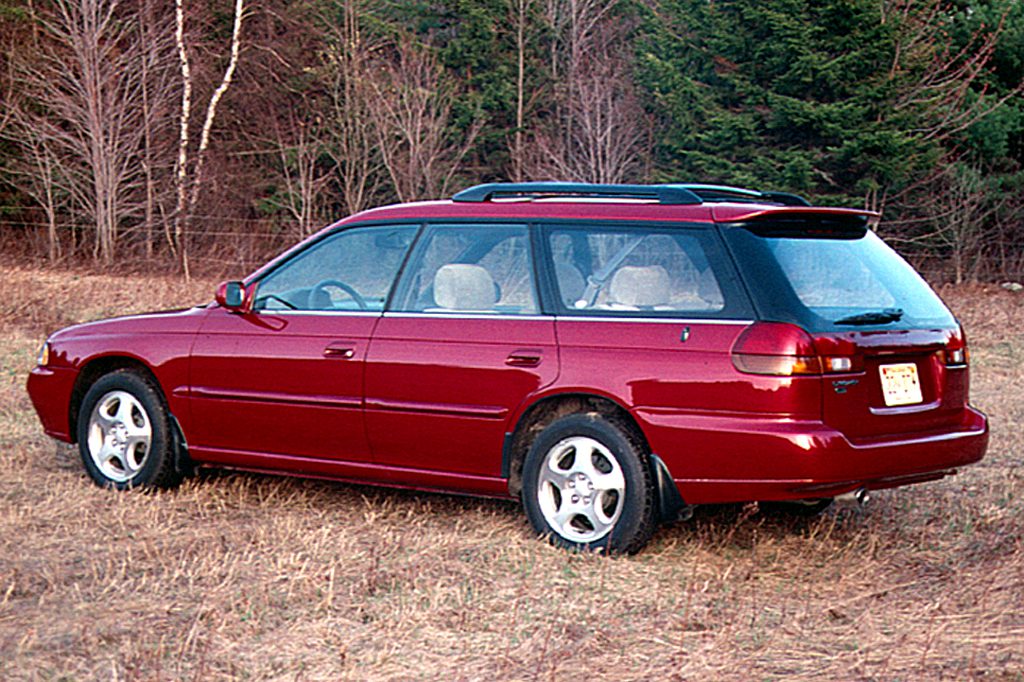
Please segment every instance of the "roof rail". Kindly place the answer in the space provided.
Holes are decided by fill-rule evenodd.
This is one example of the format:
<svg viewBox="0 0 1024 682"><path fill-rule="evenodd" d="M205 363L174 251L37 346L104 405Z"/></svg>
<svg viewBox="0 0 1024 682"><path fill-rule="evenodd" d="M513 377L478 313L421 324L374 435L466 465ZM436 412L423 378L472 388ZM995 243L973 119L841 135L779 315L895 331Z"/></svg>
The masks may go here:
<svg viewBox="0 0 1024 682"><path fill-rule="evenodd" d="M766 202L790 206L811 206L810 202L800 196L784 192L760 191L721 185L691 184L670 184L648 185L624 184L600 184L565 182L524 182L520 183L490 183L473 186L455 194L452 199L458 202L486 202L498 197L534 197L551 196L647 199L656 199L660 204L677 205L721 201L756 203Z"/></svg>
<svg viewBox="0 0 1024 682"><path fill-rule="evenodd" d="M675 186L686 188L696 194L704 201L732 201L757 203L765 201L789 206L811 206L810 202L801 196L785 192L751 190L737 187L721 185L691 184L687 183Z"/></svg>
<svg viewBox="0 0 1024 682"><path fill-rule="evenodd" d="M655 199L662 204L699 204L703 201L697 194L680 185L648 185L602 184L560 182L525 182L523 183L491 183L474 186L456 193L451 199L458 202L485 202L499 196L567 196L617 198Z"/></svg>

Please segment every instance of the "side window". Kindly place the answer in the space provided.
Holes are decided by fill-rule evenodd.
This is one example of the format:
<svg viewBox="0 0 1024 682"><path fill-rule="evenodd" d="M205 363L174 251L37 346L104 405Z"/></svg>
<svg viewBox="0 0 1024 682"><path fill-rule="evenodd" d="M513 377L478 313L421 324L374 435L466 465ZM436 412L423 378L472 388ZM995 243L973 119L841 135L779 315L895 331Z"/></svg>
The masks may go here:
<svg viewBox="0 0 1024 682"><path fill-rule="evenodd" d="M382 311L396 274L419 226L375 226L348 229L326 238L308 248L265 277L258 285L254 306L256 310L352 311Z"/></svg>
<svg viewBox="0 0 1024 682"><path fill-rule="evenodd" d="M434 312L438 313L471 312L514 314L535 314L538 308L532 273L528 231L524 225L437 225L428 228L404 276L395 310L411 312Z"/></svg>
<svg viewBox="0 0 1024 682"><path fill-rule="evenodd" d="M559 299L566 308L583 312L658 312L714 315L723 311L726 305L723 289L708 252L718 247L706 231L676 229L666 230L578 228L552 229L549 238Z"/></svg>

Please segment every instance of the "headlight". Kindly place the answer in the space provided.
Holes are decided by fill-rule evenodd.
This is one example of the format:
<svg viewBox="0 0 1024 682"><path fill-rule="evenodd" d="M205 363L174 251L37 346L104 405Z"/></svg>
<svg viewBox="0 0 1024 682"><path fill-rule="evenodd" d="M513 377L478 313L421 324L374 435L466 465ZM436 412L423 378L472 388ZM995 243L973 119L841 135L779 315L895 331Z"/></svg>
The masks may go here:
<svg viewBox="0 0 1024 682"><path fill-rule="evenodd" d="M37 365L42 367L47 365L49 361L50 349L49 343L47 340L42 346L37 356Z"/></svg>

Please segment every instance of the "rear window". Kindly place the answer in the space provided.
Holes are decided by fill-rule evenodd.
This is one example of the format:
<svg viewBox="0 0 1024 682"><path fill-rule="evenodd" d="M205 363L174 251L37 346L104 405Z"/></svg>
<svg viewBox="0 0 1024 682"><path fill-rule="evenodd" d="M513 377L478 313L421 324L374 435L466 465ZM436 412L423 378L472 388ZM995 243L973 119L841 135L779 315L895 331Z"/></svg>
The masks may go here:
<svg viewBox="0 0 1024 682"><path fill-rule="evenodd" d="M955 325L955 320L940 299L914 269L871 231L858 236L759 236L741 227L723 230L765 319L797 323L812 331L834 331L879 327L888 329L945 328Z"/></svg>

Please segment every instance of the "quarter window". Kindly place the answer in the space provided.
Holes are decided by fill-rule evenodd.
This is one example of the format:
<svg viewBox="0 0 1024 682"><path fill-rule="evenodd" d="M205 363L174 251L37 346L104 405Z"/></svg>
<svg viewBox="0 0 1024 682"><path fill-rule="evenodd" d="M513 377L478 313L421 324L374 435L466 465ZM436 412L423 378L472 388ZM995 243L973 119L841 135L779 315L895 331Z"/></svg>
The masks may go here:
<svg viewBox="0 0 1024 682"><path fill-rule="evenodd" d="M519 225L438 225L429 227L407 270L396 311L449 313L470 312L512 314L536 314L538 309L533 277L527 227Z"/></svg>
<svg viewBox="0 0 1024 682"><path fill-rule="evenodd" d="M256 292L255 310L354 311L382 311L391 286L418 228L414 226L375 226L344 230L311 246L282 265L261 281Z"/></svg>

